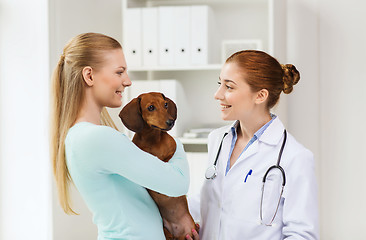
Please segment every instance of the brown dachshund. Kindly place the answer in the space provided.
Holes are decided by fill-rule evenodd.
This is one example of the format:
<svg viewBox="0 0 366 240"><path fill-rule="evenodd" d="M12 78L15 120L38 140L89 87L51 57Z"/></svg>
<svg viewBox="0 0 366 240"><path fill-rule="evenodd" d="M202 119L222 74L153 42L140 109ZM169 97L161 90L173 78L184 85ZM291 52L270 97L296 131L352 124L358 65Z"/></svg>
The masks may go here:
<svg viewBox="0 0 366 240"><path fill-rule="evenodd" d="M166 132L174 126L177 115L177 109L175 103L161 93L155 92L151 92L140 95L129 102L121 111L119 115L123 123L127 128L135 133L132 141L141 149L151 154L156 156L164 162L168 162L175 152L176 148L175 140ZM150 195L156 203L163 219L165 238L171 240L175 239L184 240L187 234L192 235L191 230L194 229L198 230L195 225L194 221L189 212L186 196L174 197L170 197L153 191L148 189Z"/></svg>

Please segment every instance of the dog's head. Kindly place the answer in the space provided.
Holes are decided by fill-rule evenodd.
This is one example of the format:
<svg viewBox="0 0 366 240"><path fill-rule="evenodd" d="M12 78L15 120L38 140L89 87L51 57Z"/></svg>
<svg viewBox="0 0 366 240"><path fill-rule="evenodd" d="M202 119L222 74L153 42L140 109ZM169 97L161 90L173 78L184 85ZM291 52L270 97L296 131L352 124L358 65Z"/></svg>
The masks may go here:
<svg viewBox="0 0 366 240"><path fill-rule="evenodd" d="M173 101L166 97L162 93L156 92L151 92L142 94L130 101L121 111L119 115L124 125L130 130L136 132L140 132L143 128L145 124L152 128L158 129L162 131L167 131L171 129L174 125L175 121L177 117L177 110L176 105Z"/></svg>

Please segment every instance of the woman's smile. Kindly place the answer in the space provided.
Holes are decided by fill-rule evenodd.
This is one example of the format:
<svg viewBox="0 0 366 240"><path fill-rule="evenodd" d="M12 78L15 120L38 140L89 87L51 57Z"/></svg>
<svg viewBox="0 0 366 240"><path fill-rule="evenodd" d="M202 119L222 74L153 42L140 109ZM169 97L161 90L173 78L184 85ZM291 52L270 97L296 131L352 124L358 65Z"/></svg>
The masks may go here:
<svg viewBox="0 0 366 240"><path fill-rule="evenodd" d="M224 111L232 107L230 106L232 105L220 104L222 112L223 111Z"/></svg>
<svg viewBox="0 0 366 240"><path fill-rule="evenodd" d="M122 91L116 91L116 94L120 97L122 97Z"/></svg>

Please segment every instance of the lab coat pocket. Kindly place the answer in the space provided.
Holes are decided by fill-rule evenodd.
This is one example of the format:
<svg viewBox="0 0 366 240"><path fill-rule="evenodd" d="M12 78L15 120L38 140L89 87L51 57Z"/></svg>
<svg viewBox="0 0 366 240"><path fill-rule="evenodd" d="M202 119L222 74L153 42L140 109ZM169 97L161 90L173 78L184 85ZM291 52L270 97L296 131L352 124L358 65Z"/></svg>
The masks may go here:
<svg viewBox="0 0 366 240"><path fill-rule="evenodd" d="M276 223L271 226L268 226L261 224L260 215L261 198L263 182L262 183L263 177L254 175L247 179L247 181L239 183L233 189L233 197L231 209L232 217L228 220L231 227L224 235L229 239L251 239L255 240L270 239L280 239L281 233L281 224ZM282 213L282 207L281 209L281 215Z"/></svg>
<svg viewBox="0 0 366 240"><path fill-rule="evenodd" d="M258 176L251 176L246 179L247 180L243 179L237 183L233 189L231 210L232 216L238 219L245 221L256 223L260 222L260 205L262 182L262 177Z"/></svg>

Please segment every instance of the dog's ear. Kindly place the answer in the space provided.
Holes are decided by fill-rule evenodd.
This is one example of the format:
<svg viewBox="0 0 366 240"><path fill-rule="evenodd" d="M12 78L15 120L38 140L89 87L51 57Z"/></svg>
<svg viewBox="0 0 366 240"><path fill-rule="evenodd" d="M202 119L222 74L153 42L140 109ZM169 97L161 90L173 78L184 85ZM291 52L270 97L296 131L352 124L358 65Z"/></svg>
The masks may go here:
<svg viewBox="0 0 366 240"><path fill-rule="evenodd" d="M121 111L119 115L124 125L130 130L134 132L139 132L143 129L144 123L141 112L140 105L140 98L135 98L129 102Z"/></svg>
<svg viewBox="0 0 366 240"><path fill-rule="evenodd" d="M175 103L170 99L166 97L165 98L166 102L167 100L168 106L168 112L170 115L170 116L174 118L175 121L177 118L177 108Z"/></svg>

